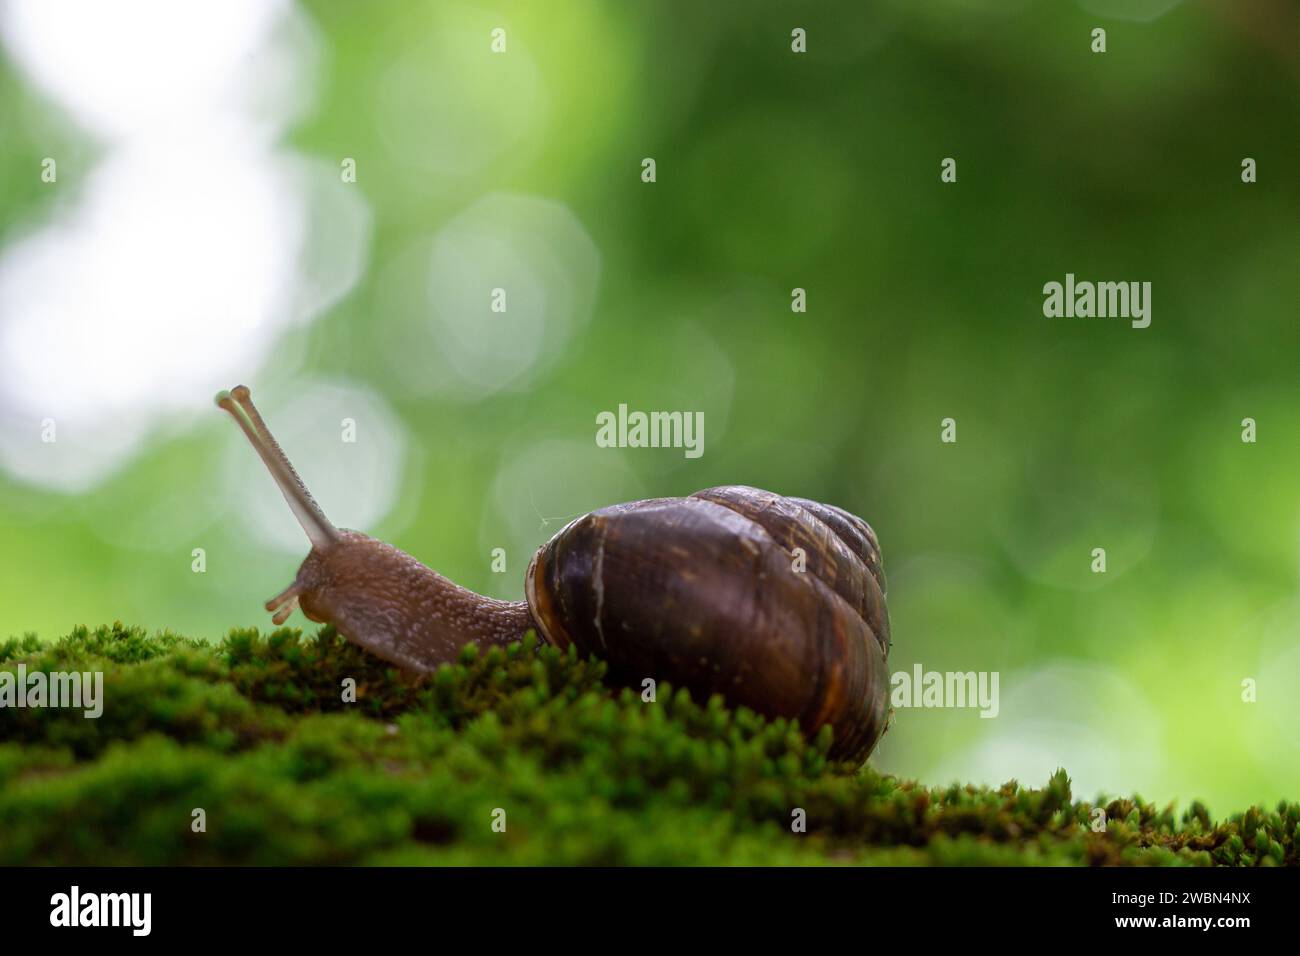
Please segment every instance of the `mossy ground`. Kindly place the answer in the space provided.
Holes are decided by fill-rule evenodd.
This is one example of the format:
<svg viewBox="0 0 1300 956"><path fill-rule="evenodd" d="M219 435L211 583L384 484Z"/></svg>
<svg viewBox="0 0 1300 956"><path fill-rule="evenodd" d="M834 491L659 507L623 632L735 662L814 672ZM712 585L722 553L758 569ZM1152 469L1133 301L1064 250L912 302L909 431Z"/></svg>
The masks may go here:
<svg viewBox="0 0 1300 956"><path fill-rule="evenodd" d="M0 643L0 669L104 671L104 712L94 721L73 710L6 709L0 716L0 864L1043 864L1264 865L1297 864L1300 803L1245 811L1215 823L1199 803L1180 815L1134 798L1108 801L1106 833L1091 832L1091 804L1074 800L1064 770L1040 789L927 786L827 761L828 733L808 743L792 725L726 709L716 698L703 706L661 684L657 702L602 684L603 664L531 644L466 656L424 681L404 676L344 641L329 627L306 639L296 630L235 630L217 645L115 625L42 644L32 637ZM343 703L342 683L349 676L358 684L357 703ZM790 830L794 807L806 811L807 832ZM192 811L206 813L206 832L192 832ZM506 810L505 833L491 828L495 809Z"/></svg>

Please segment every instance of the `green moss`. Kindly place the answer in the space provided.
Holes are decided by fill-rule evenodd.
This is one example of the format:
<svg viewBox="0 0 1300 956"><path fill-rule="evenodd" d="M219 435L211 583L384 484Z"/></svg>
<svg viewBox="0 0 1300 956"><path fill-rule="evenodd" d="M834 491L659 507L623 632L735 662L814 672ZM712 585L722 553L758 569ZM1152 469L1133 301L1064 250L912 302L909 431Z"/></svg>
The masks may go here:
<svg viewBox="0 0 1300 956"><path fill-rule="evenodd" d="M1068 776L1061 770L1041 788L928 787L828 761L829 730L809 743L796 727L660 686L657 703L603 684L603 664L532 643L478 655L473 649L428 679L413 679L370 657L328 628L305 640L297 630L234 630L217 646L119 625L76 632L49 646L28 638L0 643L0 669L104 671L105 706L97 721L70 710L9 709L0 715L0 864L973 864L1296 865L1300 804L1249 810L1216 823L1199 801L1180 816L1135 797L1106 802L1106 830L1093 833L1093 804L1073 800ZM791 832L796 807L806 813L806 833ZM356 680L357 702L344 703L343 681ZM203 809L207 831L192 832L192 812ZM505 810L506 832L492 829L496 809Z"/></svg>

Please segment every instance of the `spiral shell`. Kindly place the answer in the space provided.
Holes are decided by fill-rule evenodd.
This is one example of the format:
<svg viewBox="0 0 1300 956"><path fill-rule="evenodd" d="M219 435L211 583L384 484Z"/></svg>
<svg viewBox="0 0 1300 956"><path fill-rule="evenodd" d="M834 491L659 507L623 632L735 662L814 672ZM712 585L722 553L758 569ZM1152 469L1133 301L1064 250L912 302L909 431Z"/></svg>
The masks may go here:
<svg viewBox="0 0 1300 956"><path fill-rule="evenodd" d="M857 761L865 759L887 726L889 628L881 554L874 532L865 521L836 507L741 486L708 488L686 498L651 499L599 509L570 523L536 553L524 581L532 618L548 642L605 659L613 680L638 688L646 677L688 688L698 700L718 692L732 706L742 705L767 716L794 718L810 736L828 724L834 729L833 758Z"/></svg>

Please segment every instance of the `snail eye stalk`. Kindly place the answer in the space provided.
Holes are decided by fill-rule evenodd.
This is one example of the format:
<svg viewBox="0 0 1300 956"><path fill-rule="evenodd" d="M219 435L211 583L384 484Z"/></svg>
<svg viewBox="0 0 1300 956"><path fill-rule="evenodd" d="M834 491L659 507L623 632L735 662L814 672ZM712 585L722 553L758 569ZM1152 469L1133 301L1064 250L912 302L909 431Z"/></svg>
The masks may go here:
<svg viewBox="0 0 1300 956"><path fill-rule="evenodd" d="M312 497L305 485L272 435L252 401L249 389L242 384L229 391L222 391L214 398L217 406L228 412L240 427L268 469L284 497L315 549L323 551L332 545L341 535Z"/></svg>

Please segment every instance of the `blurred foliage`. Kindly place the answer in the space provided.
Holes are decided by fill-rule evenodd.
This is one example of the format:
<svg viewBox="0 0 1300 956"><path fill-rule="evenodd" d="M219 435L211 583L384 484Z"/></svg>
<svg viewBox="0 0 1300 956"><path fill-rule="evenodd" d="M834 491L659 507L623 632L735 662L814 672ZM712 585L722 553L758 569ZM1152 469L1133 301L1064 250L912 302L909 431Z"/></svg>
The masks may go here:
<svg viewBox="0 0 1300 956"><path fill-rule="evenodd" d="M1066 659L1109 669L1149 705L1141 718L1095 704L976 720L972 712L902 712L875 759L882 768L937 783L1014 721L1083 727L1112 750L1127 786L1236 804L1294 796L1300 786L1296 731L1300 632L1282 614L1296 600L1300 393L1295 377L1300 133L1293 6L1283 2L1182 3L1151 23L1109 19L1062 2L698 2L648 0L408 4L319 0L304 5L321 52L313 101L285 144L316 158L356 157L359 189L374 213L367 268L353 292L317 322L289 334L273 367L247 370L250 385L284 395L302 375L350 378L387 398L410 441L398 507L374 532L481 592L518 598L529 552L558 527L553 517L628 497L677 494L738 482L832 502L865 516L878 531L890 570L894 668L1001 670L1006 694L1042 667ZM297 558L252 542L234 501L195 479L239 443L229 424L205 408L102 487L74 500L0 480L0 635L53 634L116 616L215 640L291 577ZM398 386L386 337L408 293L392 279L394 264L478 199L499 191L546 197L572 210L601 255L593 318L548 369L473 400ZM133 741L62 779L71 806L99 787L159 787L183 801L197 781L220 781L230 807L242 807L249 760L288 781L284 752L249 750L248 734L289 732L279 709L209 687L185 724L206 749L135 737L150 718L122 714ZM330 846L261 844L201 844L223 858L369 858L404 841L418 791L477 815L495 783L466 794L439 777L417 787L352 770L314 782L308 814L331 820ZM0 186L6 199L0 226L16 233L56 208L32 170L55 147L71 184L94 151L11 70L0 64ZM606 451L612 478L564 449L591 448L595 412L618 405L704 410L708 451L693 462L672 451ZM1040 288L1065 275L1153 282L1153 326L1139 333L1118 322L1043 319ZM596 859L655 854L628 833L610 832L606 851L562 835L585 818L574 803L513 858ZM152 496L189 490L202 527L159 550L123 543ZM723 816L677 808L673 852L773 853L771 840L733 841ZM294 733L330 738L325 759L350 760L346 734L387 741L371 723L307 717ZM921 792L867 777L816 777L837 793L889 791L878 813L897 813ZM208 659L179 647L163 661L131 665L138 681ZM433 752L479 754L446 729L426 729ZM370 801L390 815L365 824L339 816L350 800ZM496 483L513 465L538 483L531 498ZM492 61L486 37L494 25L508 28L510 54ZM225 482L265 482L244 448L243 470L219 473ZM509 543L509 574L490 573L490 547ZM1089 53L1089 31L1100 22L1109 30L1109 53ZM1089 552L1107 546L1111 571L1090 575ZM793 25L808 30L809 54L789 53ZM959 443L939 444L939 421L957 418ZM939 184L942 157L958 159L958 183ZM1241 418L1258 419L1259 444L1239 441ZM1259 183L1240 183L1242 156L1259 161ZM455 854L457 845L403 850L411 858ZM790 313L792 287L808 289L809 312ZM643 156L658 160L658 183L639 182ZM191 547L207 549L207 574L190 573ZM1259 703L1242 705L1239 683L1258 679ZM982 845L954 835L946 851L957 857ZM1063 742L1040 772L1076 758ZM207 749L225 739L241 756L230 762ZM981 792L981 806L1019 798Z"/></svg>
<svg viewBox="0 0 1300 956"><path fill-rule="evenodd" d="M830 728L808 743L793 725L727 709L716 696L703 705L665 686L657 703L602 684L603 664L527 641L480 655L474 647L427 679L403 678L324 628L306 641L294 629L233 631L217 646L117 625L78 631L50 646L15 639L0 648L4 669L105 671L113 699L99 721L68 711L16 711L15 738L0 745L0 864L591 864L1296 865L1300 804L1250 810L1216 823L1198 802L1180 817L1138 798L1103 801L1108 828L1092 832L1093 804L1073 800L1069 778L1059 770L1040 791L1019 786L931 788L826 760ZM357 680L358 702L345 705L340 689L347 676ZM206 811L205 832L191 830L194 808ZM806 833L791 829L796 807L806 813ZM498 807L506 812L505 833L491 828Z"/></svg>

